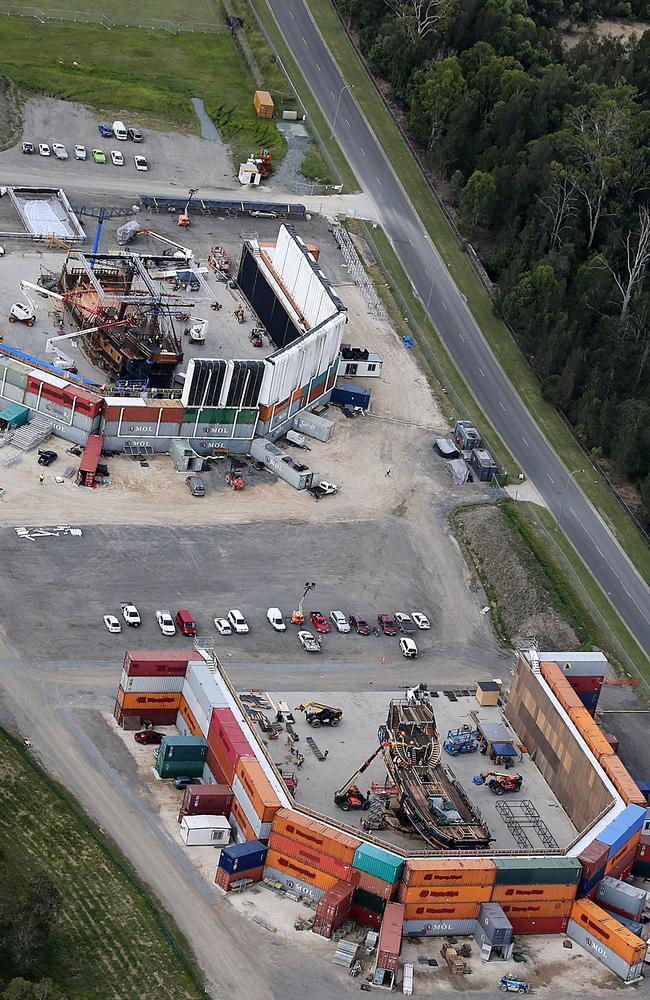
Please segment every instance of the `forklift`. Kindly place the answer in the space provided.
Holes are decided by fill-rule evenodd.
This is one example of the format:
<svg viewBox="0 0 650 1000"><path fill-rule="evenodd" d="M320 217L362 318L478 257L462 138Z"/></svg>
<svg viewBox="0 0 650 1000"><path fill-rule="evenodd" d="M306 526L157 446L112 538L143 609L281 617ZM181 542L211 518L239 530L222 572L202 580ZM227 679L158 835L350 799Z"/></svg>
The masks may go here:
<svg viewBox="0 0 650 1000"><path fill-rule="evenodd" d="M227 484L235 491L242 491L245 487L245 481L240 471L241 467L241 463L238 463L236 459L232 459L230 469L225 478Z"/></svg>
<svg viewBox="0 0 650 1000"><path fill-rule="evenodd" d="M495 795L500 796L506 793L514 793L520 791L523 783L523 776L520 774L509 774L493 771L487 771L474 776L473 781L474 785L480 785L487 784L487 786Z"/></svg>
<svg viewBox="0 0 650 1000"><path fill-rule="evenodd" d="M296 710L305 713L307 723L313 728L318 728L322 725L328 725L333 728L338 726L343 717L343 712L340 708L328 706L314 702L307 702L309 703L299 705Z"/></svg>

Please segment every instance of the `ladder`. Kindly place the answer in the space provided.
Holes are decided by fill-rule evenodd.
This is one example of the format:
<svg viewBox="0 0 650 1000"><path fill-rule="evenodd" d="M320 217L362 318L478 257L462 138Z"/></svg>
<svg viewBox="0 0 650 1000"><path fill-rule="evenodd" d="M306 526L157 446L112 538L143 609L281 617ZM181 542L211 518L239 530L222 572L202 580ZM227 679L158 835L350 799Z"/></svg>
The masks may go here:
<svg viewBox="0 0 650 1000"><path fill-rule="evenodd" d="M312 737L307 737L306 742L317 758L318 760L323 761L327 759L327 753L323 753L318 746L315 741Z"/></svg>

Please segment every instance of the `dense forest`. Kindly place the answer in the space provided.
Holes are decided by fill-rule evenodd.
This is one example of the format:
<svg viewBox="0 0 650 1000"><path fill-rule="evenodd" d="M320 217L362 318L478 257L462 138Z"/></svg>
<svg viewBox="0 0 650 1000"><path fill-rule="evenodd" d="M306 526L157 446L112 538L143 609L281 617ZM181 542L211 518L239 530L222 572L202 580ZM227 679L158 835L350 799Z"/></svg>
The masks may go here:
<svg viewBox="0 0 650 1000"><path fill-rule="evenodd" d="M338 0L339 12L351 26L375 75L389 82L404 111L410 132L445 185L462 231L474 243L498 292L498 307L542 383L544 396L567 414L581 442L625 479L639 486L642 503L640 516L650 525L650 233L650 30L626 43L590 32L574 47L563 45L559 25L587 23L600 16L650 18L650 2L639 0Z"/></svg>

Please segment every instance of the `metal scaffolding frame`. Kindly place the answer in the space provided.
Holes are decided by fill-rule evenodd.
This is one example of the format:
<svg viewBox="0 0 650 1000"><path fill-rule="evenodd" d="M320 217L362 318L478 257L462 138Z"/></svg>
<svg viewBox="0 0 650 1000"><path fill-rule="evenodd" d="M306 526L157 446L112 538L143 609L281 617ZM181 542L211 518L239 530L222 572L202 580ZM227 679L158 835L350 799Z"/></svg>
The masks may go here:
<svg viewBox="0 0 650 1000"><path fill-rule="evenodd" d="M378 319L383 321L387 318L385 311L372 283L367 274L347 230L339 225L332 228L333 236L342 254L348 272L353 281L360 289L369 311L373 315Z"/></svg>
<svg viewBox="0 0 650 1000"><path fill-rule="evenodd" d="M513 802L508 802L501 800L496 803L496 811L521 849L537 849L539 845L534 845L530 839L526 831L531 829L537 835L542 847L557 850L559 846L530 799Z"/></svg>

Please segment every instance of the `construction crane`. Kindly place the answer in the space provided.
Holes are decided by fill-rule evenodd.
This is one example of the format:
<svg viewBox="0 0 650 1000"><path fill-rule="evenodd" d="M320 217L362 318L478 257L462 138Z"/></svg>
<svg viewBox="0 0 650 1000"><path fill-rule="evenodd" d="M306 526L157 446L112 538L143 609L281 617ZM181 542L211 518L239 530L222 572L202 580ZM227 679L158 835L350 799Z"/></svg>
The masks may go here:
<svg viewBox="0 0 650 1000"><path fill-rule="evenodd" d="M487 786L495 795L500 796L506 793L512 793L517 792L521 789L523 782L523 776L519 774L509 774L493 771L487 771L474 776L473 781L474 785L480 785L487 784Z"/></svg>
<svg viewBox="0 0 650 1000"><path fill-rule="evenodd" d="M344 811L357 810L367 810L370 806L370 796L363 793L355 782L358 777L363 774L385 747L392 744L384 740L369 757L334 794L334 803Z"/></svg>
<svg viewBox="0 0 650 1000"><path fill-rule="evenodd" d="M129 208L117 207L77 206L73 207L74 213L79 216L85 216L97 219L97 225L90 262L91 270L94 266L94 261L92 257L97 254L103 229L104 222L110 219L118 217L124 217L135 214L139 211L139 206L134 205Z"/></svg>
<svg viewBox="0 0 650 1000"><path fill-rule="evenodd" d="M298 609L293 612L291 618L291 623L298 625L303 625L305 621L303 611L304 600L308 593L316 588L316 582L306 582L302 596L300 599Z"/></svg>
<svg viewBox="0 0 650 1000"><path fill-rule="evenodd" d="M312 701L298 706L295 711L300 711L305 713L307 723L314 728L318 728L322 725L328 725L333 728L338 726L343 717L343 712L341 708L328 706L323 704Z"/></svg>

